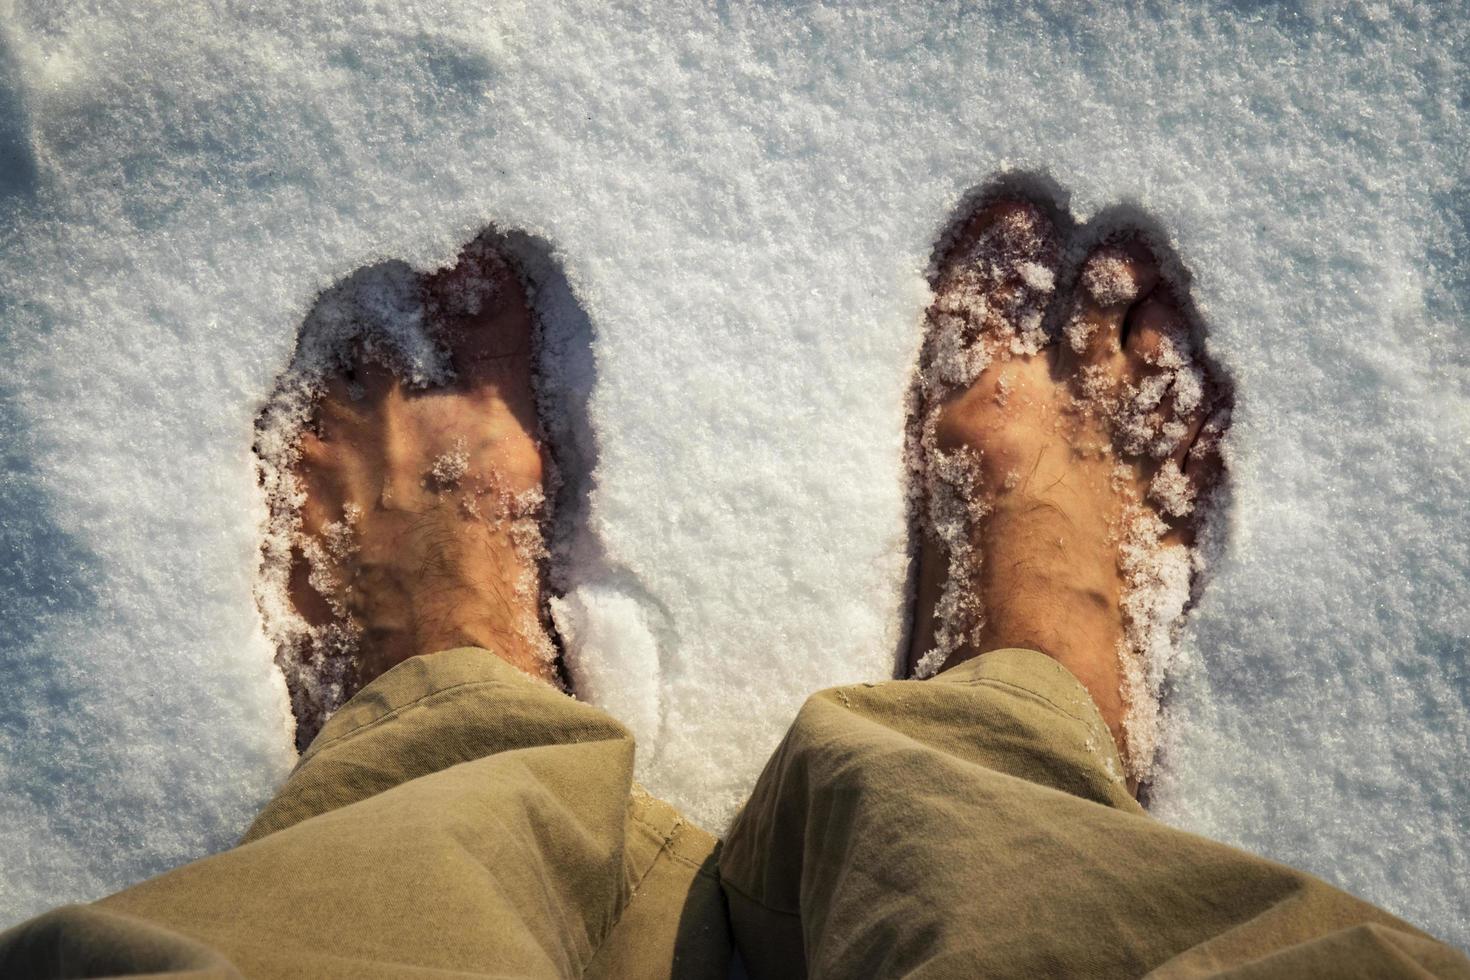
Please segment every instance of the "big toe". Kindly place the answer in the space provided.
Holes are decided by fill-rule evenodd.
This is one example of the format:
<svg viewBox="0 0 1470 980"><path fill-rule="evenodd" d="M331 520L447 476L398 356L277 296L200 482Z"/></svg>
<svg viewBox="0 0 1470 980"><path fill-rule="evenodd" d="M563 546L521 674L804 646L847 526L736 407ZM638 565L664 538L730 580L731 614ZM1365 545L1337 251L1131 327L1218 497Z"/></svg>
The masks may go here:
<svg viewBox="0 0 1470 980"><path fill-rule="evenodd" d="M963 328L965 341L984 339L1003 346L1040 342L1043 316L1054 290L1060 245L1054 225L1033 202L1005 198L986 205L967 221L941 261L930 318L938 322L950 320Z"/></svg>
<svg viewBox="0 0 1470 980"><path fill-rule="evenodd" d="M455 265L428 276L426 282L431 329L448 348L457 378L471 386L519 361L522 367L528 363L532 339L532 317L524 288L510 261L495 244L481 237L462 250Z"/></svg>

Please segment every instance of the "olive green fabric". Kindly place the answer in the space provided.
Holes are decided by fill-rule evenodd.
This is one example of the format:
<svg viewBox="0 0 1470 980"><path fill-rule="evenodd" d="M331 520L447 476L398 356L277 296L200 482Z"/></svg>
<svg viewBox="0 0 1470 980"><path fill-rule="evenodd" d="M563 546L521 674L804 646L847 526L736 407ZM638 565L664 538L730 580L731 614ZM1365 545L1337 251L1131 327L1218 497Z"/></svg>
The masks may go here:
<svg viewBox="0 0 1470 980"><path fill-rule="evenodd" d="M0 935L0 977L717 977L725 977L734 934L753 977L1019 976L1303 977L1470 976L1465 958L1390 916L1298 872L1159 824L1145 816L1126 790L1112 741L1082 687L1054 661L1028 650L993 652L927 681L853 685L811 697L763 774L724 846L632 783L632 737L609 716L526 678L482 649L462 649L410 660L376 680L333 717L239 846L89 905L62 908Z"/></svg>
<svg viewBox="0 0 1470 980"><path fill-rule="evenodd" d="M821 692L807 701L726 838L719 861L736 941L752 977L1141 977L1377 977L1470 976L1466 958L1390 915L1300 872L1164 825L1146 816L1126 788L1117 751L1091 699L1068 671L1038 652L1006 649L975 658L930 680L851 685Z"/></svg>
<svg viewBox="0 0 1470 980"><path fill-rule="evenodd" d="M0 977L159 975L191 977L725 977L730 954L727 920L714 866L716 840L633 786L633 737L608 715L528 678L484 650L466 648L409 660L374 681L331 719L238 847L157 877L90 906L60 909L0 936Z"/></svg>

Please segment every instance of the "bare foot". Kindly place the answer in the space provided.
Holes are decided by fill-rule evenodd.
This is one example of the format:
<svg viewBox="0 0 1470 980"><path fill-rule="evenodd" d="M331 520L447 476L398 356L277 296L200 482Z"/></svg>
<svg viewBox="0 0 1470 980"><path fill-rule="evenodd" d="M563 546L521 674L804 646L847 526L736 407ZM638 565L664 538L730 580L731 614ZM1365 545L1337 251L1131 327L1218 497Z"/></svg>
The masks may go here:
<svg viewBox="0 0 1470 980"><path fill-rule="evenodd" d="M407 304L410 322L422 314L422 342L447 357L440 383L414 386L403 381L388 342L365 331L351 340L352 354L322 373L314 401L286 452L290 464L272 495L272 507L300 514L276 549L290 609L277 611L290 628L274 630L298 720L298 744L305 747L329 713L367 682L408 657L460 646L481 646L534 677L556 683L556 652L545 627L540 591L545 470L532 387L532 318L520 280L494 247L481 238L463 250L456 266L409 283L419 291ZM267 539L267 572L273 556Z"/></svg>
<svg viewBox="0 0 1470 980"><path fill-rule="evenodd" d="M1227 394L1207 374L1179 305L1148 248L1135 240L1102 245L1085 260L1071 297L1055 297L1062 244L1050 219L1030 203L1003 199L981 209L965 224L940 263L921 368L919 434L923 538L911 667L921 677L997 648L1039 649L1065 665L1088 690L1114 735L1132 781L1144 776L1153 757L1159 681L1190 597L1196 557L1191 547L1207 497L1220 474L1219 439L1228 421Z"/></svg>

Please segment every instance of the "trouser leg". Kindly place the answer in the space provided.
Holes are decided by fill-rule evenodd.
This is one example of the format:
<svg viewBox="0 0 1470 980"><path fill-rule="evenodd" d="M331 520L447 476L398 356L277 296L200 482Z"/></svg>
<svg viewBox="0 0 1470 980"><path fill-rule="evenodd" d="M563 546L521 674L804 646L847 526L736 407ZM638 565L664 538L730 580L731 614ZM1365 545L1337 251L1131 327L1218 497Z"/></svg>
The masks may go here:
<svg viewBox="0 0 1470 980"><path fill-rule="evenodd" d="M988 653L928 681L854 685L821 692L807 701L728 836L719 861L737 945L753 976L874 977L906 975L972 977L1208 976L1424 976L1424 972L1470 977L1464 957L1382 911L1303 873L1148 819L1127 791L1113 741L1085 690L1059 664L1032 650Z"/></svg>
<svg viewBox="0 0 1470 980"><path fill-rule="evenodd" d="M461 649L410 660L374 681L332 718L238 847L167 873L90 906L60 909L0 936L0 975L59 976L85 962L88 976L150 972L202 977L612 976L720 975L730 950L710 837L632 786L633 739L608 715L531 680L483 650Z"/></svg>

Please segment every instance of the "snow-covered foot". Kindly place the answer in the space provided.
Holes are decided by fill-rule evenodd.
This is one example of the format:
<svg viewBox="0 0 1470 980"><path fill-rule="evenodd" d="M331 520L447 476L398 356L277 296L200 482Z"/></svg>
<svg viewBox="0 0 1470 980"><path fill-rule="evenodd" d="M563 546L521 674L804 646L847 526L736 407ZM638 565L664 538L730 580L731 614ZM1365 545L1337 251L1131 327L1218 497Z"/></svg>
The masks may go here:
<svg viewBox="0 0 1470 980"><path fill-rule="evenodd" d="M414 315L428 341L448 355L441 383L413 386L402 381L370 335L358 336L350 356L326 372L290 455L290 488L300 519L291 526L287 590L296 628L276 636L298 719L298 744L307 744L329 712L369 680L409 657L459 646L482 646L528 674L555 683L556 655L542 618L541 583L544 463L532 386L533 323L523 286L504 258L482 239L464 249L456 266L422 278Z"/></svg>
<svg viewBox="0 0 1470 980"><path fill-rule="evenodd" d="M983 207L965 223L939 263L921 368L917 450L921 504L922 549L911 667L921 677L996 648L1023 647L1041 650L1065 665L1089 691L1113 733L1132 780L1145 777L1155 749L1158 688L1191 593L1197 562L1191 544L1221 467L1218 446L1228 420L1227 395L1207 371L1171 286L1161 281L1155 256L1138 240L1103 243L1086 258L1070 296L1056 296L1062 247L1056 228L1037 206L1021 200L1000 200Z"/></svg>

